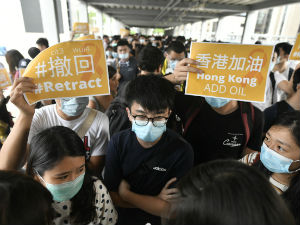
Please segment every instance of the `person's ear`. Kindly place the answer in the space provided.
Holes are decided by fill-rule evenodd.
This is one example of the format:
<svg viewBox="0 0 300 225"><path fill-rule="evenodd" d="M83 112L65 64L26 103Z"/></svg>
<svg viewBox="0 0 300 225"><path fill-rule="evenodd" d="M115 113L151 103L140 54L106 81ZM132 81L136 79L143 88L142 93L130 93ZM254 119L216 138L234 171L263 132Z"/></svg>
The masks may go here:
<svg viewBox="0 0 300 225"><path fill-rule="evenodd" d="M130 111L131 110L127 107L126 106L126 111L129 119L132 123L132 117Z"/></svg>

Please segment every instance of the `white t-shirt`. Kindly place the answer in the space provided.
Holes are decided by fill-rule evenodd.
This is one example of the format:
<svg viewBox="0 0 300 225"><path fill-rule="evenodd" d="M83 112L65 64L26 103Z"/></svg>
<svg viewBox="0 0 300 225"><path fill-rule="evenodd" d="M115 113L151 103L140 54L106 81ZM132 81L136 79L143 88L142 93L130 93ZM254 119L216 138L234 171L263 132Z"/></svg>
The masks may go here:
<svg viewBox="0 0 300 225"><path fill-rule="evenodd" d="M264 110L272 105L272 96L273 90L271 80L269 75L267 76L266 85L266 89L265 102L261 103L255 102L253 102L251 103L262 111L264 111Z"/></svg>
<svg viewBox="0 0 300 225"><path fill-rule="evenodd" d="M118 216L117 212L115 209L110 196L106 188L100 180L96 180L94 183L94 188L96 192L95 200L96 212L96 216L94 220L95 221L90 222L89 225L97 224L108 225L112 225L116 224ZM70 225L71 203L70 199L69 201L58 202L54 201L52 205L54 209L56 212L57 216L54 220L54 224L57 225Z"/></svg>
<svg viewBox="0 0 300 225"><path fill-rule="evenodd" d="M78 118L74 120L68 121L61 118L58 114L56 108L56 104L52 104L41 108L36 110L33 118L30 130L28 139L28 143L30 144L33 136L34 136L43 130L55 126L62 126L67 127L77 132L87 117L91 109L90 108L86 108L82 115ZM85 135L83 139L87 152L87 156L98 156L105 155L109 139L109 121L106 115L98 111L96 116L91 126Z"/></svg>
<svg viewBox="0 0 300 225"><path fill-rule="evenodd" d="M273 104L280 101L285 100L287 98L287 94L282 90L278 87L278 85L281 81L286 80L288 80L289 66L288 69L281 73L277 71L274 74L275 81L276 81L274 89L273 102Z"/></svg>

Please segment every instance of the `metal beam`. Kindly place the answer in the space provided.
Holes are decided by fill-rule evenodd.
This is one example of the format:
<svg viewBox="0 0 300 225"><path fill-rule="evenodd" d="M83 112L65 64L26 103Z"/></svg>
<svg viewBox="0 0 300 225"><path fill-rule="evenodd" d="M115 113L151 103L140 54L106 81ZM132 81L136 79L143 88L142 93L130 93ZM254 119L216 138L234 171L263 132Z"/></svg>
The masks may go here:
<svg viewBox="0 0 300 225"><path fill-rule="evenodd" d="M299 0L266 0L266 1L251 5L250 8L250 10L257 10L267 8L279 6L291 4L295 3L299 3Z"/></svg>
<svg viewBox="0 0 300 225"><path fill-rule="evenodd" d="M105 13L112 15L138 15L155 16L161 11L159 10L148 10L130 9L114 9L108 8L110 9L102 8L98 8ZM219 15L214 13L210 13L194 12L187 12L186 15L188 15L190 17L201 18L205 17L210 18L218 17ZM170 15L177 16L177 17L183 12L174 11L170 11L169 14Z"/></svg>
<svg viewBox="0 0 300 225"><path fill-rule="evenodd" d="M168 2L169 1L155 0L85 0L88 4L97 5L113 4L122 5L130 5L142 7L142 6L159 7L165 7ZM203 9L223 10L224 11L247 11L249 10L249 6L245 5L240 5L224 4L206 3L204 4L200 4ZM193 7L197 4L199 3L196 2L182 2L175 7L176 8L181 8L188 9Z"/></svg>

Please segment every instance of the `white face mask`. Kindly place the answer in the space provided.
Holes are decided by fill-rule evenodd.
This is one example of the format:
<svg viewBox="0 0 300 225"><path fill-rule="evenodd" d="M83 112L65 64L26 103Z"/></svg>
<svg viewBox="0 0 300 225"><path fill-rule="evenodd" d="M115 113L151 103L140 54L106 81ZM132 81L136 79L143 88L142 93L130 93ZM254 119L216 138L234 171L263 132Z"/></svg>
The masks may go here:
<svg viewBox="0 0 300 225"><path fill-rule="evenodd" d="M276 60L276 64L279 64L281 61L280 55Z"/></svg>

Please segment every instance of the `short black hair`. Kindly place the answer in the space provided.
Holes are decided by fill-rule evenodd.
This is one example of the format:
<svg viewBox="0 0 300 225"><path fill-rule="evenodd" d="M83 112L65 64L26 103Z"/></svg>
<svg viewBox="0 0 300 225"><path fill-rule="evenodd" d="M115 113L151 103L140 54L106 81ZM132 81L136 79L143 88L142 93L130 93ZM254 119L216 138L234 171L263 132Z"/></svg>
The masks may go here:
<svg viewBox="0 0 300 225"><path fill-rule="evenodd" d="M126 39L122 39L118 41L117 46L117 47L121 46L125 46L125 45L129 47L130 47L129 43Z"/></svg>
<svg viewBox="0 0 300 225"><path fill-rule="evenodd" d="M47 49L49 46L48 40L45 38L39 38L36 42L36 44L41 45L42 45L46 46Z"/></svg>
<svg viewBox="0 0 300 225"><path fill-rule="evenodd" d="M127 106L130 108L134 102L139 103L142 107L150 112L158 113L168 108L171 109L173 108L175 95L175 91L174 87L172 83L166 79L156 75L152 74L145 76L139 76L133 80L129 83L126 89L125 97Z"/></svg>
<svg viewBox="0 0 300 225"><path fill-rule="evenodd" d="M297 85L299 85L300 83L300 68L296 69L298 70L295 70L293 78L293 89L296 93L297 89Z"/></svg>
<svg viewBox="0 0 300 225"><path fill-rule="evenodd" d="M178 36L176 39L176 41L178 41L184 44L186 40L184 36Z"/></svg>
<svg viewBox="0 0 300 225"><path fill-rule="evenodd" d="M275 48L277 48L278 50L278 54L279 56L279 51L280 47L284 52L284 53L289 55L291 51L293 46L291 44L287 42L283 42L276 44Z"/></svg>
<svg viewBox="0 0 300 225"><path fill-rule="evenodd" d="M149 72L153 72L158 69L162 64L164 61L164 57L162 51L160 50L156 47L150 46L145 46L140 52L138 56L138 66L141 70Z"/></svg>
<svg viewBox="0 0 300 225"><path fill-rule="evenodd" d="M107 35L103 35L103 40L105 38L109 38L109 36Z"/></svg>
<svg viewBox="0 0 300 225"><path fill-rule="evenodd" d="M172 41L169 45L166 50L168 54L169 53L172 51L173 51L179 54L180 53L184 52L185 54L185 48L183 44L181 42L177 41Z"/></svg>
<svg viewBox="0 0 300 225"><path fill-rule="evenodd" d="M30 47L32 48L29 48L28 52L29 56L33 59L40 53L40 50L39 49L35 47Z"/></svg>

